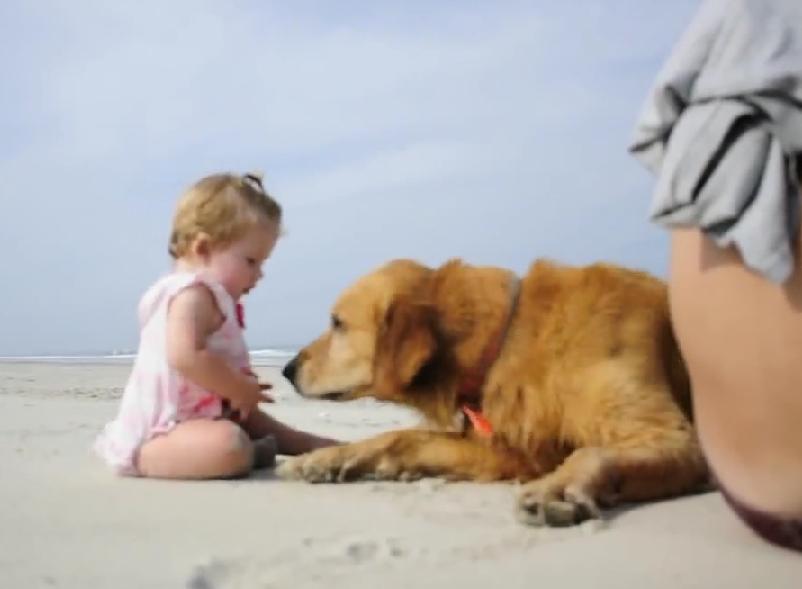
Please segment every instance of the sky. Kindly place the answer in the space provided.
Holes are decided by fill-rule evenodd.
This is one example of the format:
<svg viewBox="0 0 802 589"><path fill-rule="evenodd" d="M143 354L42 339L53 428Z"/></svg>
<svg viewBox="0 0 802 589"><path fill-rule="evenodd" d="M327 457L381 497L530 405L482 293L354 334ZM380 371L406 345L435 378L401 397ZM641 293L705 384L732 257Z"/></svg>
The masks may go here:
<svg viewBox="0 0 802 589"><path fill-rule="evenodd" d="M699 2L687 0L532 0L528 1L410 0L406 2L145 0L118 3L101 0L6 0L0 4L0 273L0 355L79 354L135 349L138 337L136 305L144 290L171 267L166 246L174 203L182 191L205 174L262 170L267 189L285 208L285 233L265 267L265 278L246 300L247 339L252 348L300 346L324 329L336 294L358 277L392 258L412 258L436 267L454 256L474 264L504 266L523 274L534 259L545 257L577 265L603 260L666 274L668 247L666 232L649 222L648 209L654 178L626 151L635 121L658 71Z"/></svg>

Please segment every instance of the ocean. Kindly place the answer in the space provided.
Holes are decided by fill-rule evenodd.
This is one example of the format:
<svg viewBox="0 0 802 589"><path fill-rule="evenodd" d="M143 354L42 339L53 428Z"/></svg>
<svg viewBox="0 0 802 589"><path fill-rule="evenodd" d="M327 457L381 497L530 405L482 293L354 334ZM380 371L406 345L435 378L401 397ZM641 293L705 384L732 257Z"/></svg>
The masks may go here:
<svg viewBox="0 0 802 589"><path fill-rule="evenodd" d="M135 357L134 353L107 353L109 354L86 355L40 355L18 356L0 356L0 362L63 363L88 364L123 364L132 363ZM298 352L294 349L270 348L256 349L250 351L251 361L254 366L268 366L272 367L283 366Z"/></svg>

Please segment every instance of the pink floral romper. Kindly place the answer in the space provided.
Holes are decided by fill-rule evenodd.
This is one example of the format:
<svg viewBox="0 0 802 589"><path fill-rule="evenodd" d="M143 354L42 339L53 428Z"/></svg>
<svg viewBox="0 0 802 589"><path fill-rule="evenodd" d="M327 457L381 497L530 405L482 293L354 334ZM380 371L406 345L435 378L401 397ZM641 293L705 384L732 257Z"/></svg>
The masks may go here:
<svg viewBox="0 0 802 589"><path fill-rule="evenodd" d="M171 300L184 289L195 284L203 284L210 290L224 318L222 327L207 339L207 349L225 359L235 368L250 373L249 356L242 332L241 317L238 306L222 285L198 273L173 273L163 277L147 290L139 303L140 344L133 368L124 391L117 417L106 426L93 445L95 450L118 474L137 475L136 459L139 448L153 437L167 433L178 423L192 419L222 417L224 404L221 397L194 384L169 367L166 354L167 312Z"/></svg>

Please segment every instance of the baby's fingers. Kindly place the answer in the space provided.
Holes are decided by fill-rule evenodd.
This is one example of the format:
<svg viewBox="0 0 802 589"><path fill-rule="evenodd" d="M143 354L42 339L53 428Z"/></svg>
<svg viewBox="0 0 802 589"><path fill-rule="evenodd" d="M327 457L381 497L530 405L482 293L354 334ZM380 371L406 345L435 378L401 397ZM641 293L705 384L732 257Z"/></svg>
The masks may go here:
<svg viewBox="0 0 802 589"><path fill-rule="evenodd" d="M263 392L260 392L259 397L260 395L260 402L264 402L273 403L274 399L269 395ZM272 389L272 384L266 383L259 383L259 386L262 391Z"/></svg>

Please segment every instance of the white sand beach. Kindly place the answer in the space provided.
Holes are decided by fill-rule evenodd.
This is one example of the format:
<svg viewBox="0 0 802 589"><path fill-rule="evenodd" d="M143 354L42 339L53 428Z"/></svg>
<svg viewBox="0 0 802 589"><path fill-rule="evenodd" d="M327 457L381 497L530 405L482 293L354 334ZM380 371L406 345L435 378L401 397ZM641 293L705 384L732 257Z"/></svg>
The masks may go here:
<svg viewBox="0 0 802 589"><path fill-rule="evenodd" d="M571 530L526 529L513 518L514 489L512 485L447 484L433 479L414 483L366 483L343 485L315 485L277 480L269 470L239 481L170 482L114 477L88 450L101 425L113 416L129 367L124 363L1 362L0 371L0 586L10 588L63 587L76 588L102 587L283 588L331 587L346 588L422 588L643 587L672 589L713 587L782 589L802 586L802 556L765 545L744 528L713 493L619 510L603 522L590 522ZM415 417L400 409L366 401L341 404L304 401L296 396L274 368L261 367L260 376L274 384L277 401L270 411L293 425L347 440L414 423Z"/></svg>

